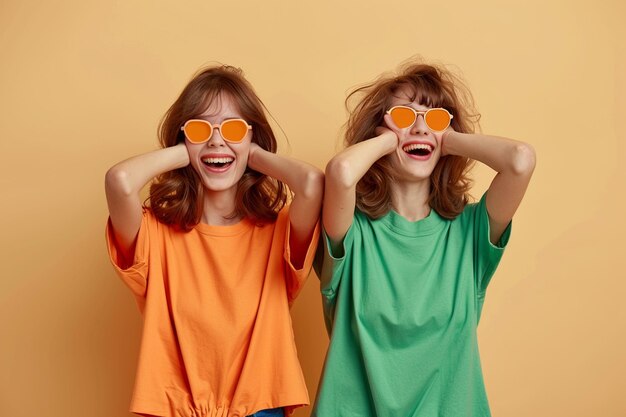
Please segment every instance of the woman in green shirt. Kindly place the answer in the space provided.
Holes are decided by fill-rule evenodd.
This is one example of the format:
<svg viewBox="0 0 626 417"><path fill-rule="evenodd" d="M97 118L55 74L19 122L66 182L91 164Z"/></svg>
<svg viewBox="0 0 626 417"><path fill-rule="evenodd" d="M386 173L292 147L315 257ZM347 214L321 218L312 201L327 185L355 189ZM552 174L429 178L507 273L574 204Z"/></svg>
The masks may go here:
<svg viewBox="0 0 626 417"><path fill-rule="evenodd" d="M346 148L327 164L323 215L326 242L320 275L326 323L331 339L313 415L320 417L436 417L490 416L479 358L476 330L487 286L498 264L509 237L511 220L522 200L535 166L535 152L530 145L509 139L473 133L478 118L469 90L446 68L413 62L402 68L396 75L386 76L353 92L347 99L360 97L347 123ZM468 204L469 180L466 173L474 159L487 165L497 172L488 189L478 203Z"/></svg>

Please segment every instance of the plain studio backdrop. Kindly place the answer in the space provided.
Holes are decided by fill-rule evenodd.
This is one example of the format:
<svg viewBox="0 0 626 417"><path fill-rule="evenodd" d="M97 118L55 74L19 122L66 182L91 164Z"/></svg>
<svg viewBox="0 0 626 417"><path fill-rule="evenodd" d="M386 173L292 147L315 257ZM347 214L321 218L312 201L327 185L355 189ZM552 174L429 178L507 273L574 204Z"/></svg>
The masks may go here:
<svg viewBox="0 0 626 417"><path fill-rule="evenodd" d="M414 55L451 66L467 80L482 115L482 132L528 141L537 149L538 166L526 197L514 221L511 242L489 289L478 336L488 395L494 416L516 417L626 416L626 297L624 196L626 87L625 7L622 1L397 1L263 1L256 2L162 1L36 1L1 0L0 5L0 225L2 268L0 284L0 415L4 417L128 416L142 323L131 294L116 276L106 256L104 233L107 211L103 185L104 172L113 164L132 155L156 149L156 124L198 68L216 61L242 67L279 126L279 151L322 167L341 146L341 128L348 117L343 104L347 92ZM323 325L318 279L313 273L292 310L297 346L311 396L313 401L328 341ZM480 198L494 173L477 165L473 195ZM311 407L298 410L296 417L308 417Z"/></svg>

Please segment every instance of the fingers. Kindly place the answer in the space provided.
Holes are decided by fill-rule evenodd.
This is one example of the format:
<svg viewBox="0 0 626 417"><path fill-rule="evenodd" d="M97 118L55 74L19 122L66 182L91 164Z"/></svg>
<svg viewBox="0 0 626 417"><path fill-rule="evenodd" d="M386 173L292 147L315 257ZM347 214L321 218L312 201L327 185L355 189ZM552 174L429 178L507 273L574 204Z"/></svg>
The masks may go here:
<svg viewBox="0 0 626 417"><path fill-rule="evenodd" d="M379 136L385 133L390 132L390 129L386 128L388 127L379 126L375 128L375 133L378 137Z"/></svg>

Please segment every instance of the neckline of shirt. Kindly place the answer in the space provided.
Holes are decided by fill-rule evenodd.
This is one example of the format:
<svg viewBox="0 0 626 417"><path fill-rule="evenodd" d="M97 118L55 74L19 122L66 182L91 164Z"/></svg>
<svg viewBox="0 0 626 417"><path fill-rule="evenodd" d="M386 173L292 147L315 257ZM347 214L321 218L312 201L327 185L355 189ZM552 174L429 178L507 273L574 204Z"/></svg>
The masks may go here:
<svg viewBox="0 0 626 417"><path fill-rule="evenodd" d="M433 234L441 229L445 224L446 220L439 215L435 210L431 208L429 215L422 219L413 222L408 220L394 210L392 209L384 216L378 220L394 232L407 236L421 236Z"/></svg>
<svg viewBox="0 0 626 417"><path fill-rule="evenodd" d="M196 225L194 229L203 234L215 236L235 236L244 232L254 227L253 223L246 218L245 218L237 223L230 225L211 225L201 222Z"/></svg>

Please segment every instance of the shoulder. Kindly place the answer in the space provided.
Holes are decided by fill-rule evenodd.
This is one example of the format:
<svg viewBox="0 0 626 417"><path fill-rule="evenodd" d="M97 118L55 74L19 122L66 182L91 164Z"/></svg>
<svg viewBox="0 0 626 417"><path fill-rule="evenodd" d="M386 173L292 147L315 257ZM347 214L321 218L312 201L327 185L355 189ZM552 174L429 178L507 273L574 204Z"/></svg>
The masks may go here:
<svg viewBox="0 0 626 417"><path fill-rule="evenodd" d="M288 230L290 224L289 215L290 205L285 204L277 213L275 218L271 220L265 220L261 221L249 218L245 218L244 222L248 224L255 233L272 233L277 232L281 230L285 231Z"/></svg>
<svg viewBox="0 0 626 417"><path fill-rule="evenodd" d="M459 215L453 219L449 220L452 222L465 223L472 220L481 210L485 210L485 194L478 200L467 203Z"/></svg>
<svg viewBox="0 0 626 417"><path fill-rule="evenodd" d="M146 226L152 229L163 227L169 227L168 225L161 223L151 208L147 206L142 206L142 220L143 226Z"/></svg>
<svg viewBox="0 0 626 417"><path fill-rule="evenodd" d="M289 216L289 213L291 208L291 204L285 204L280 210L277 215L276 222L283 221L286 217L288 220Z"/></svg>
<svg viewBox="0 0 626 417"><path fill-rule="evenodd" d="M371 217L366 213L360 210L359 208L355 207L354 214L354 221L362 225L366 224L370 224L375 221L378 220ZM388 214L384 214L386 215L381 216L381 218L386 216Z"/></svg>
<svg viewBox="0 0 626 417"><path fill-rule="evenodd" d="M348 231L348 233L352 234L357 233L359 234L368 229L372 227L372 223L376 221L367 215L368 214L355 207L353 215L353 221Z"/></svg>
<svg viewBox="0 0 626 417"><path fill-rule="evenodd" d="M289 217L290 205L285 204L278 212L274 220L269 220L255 224L255 227L260 228L268 228L275 229L273 228L279 229L283 228L288 227L289 223Z"/></svg>
<svg viewBox="0 0 626 417"><path fill-rule="evenodd" d="M179 228L177 225L167 223L160 219L155 211L150 206L143 206L142 211L142 228L146 228L150 234L154 236L177 235L184 235L189 233Z"/></svg>

